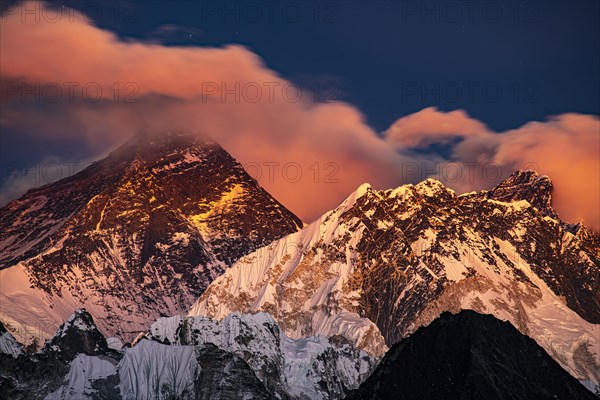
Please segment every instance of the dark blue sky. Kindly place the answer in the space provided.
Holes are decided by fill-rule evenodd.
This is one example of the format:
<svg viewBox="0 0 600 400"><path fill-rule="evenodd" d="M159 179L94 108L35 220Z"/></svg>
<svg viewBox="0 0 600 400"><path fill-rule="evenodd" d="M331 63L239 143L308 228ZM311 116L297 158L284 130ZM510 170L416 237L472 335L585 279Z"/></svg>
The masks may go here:
<svg viewBox="0 0 600 400"><path fill-rule="evenodd" d="M320 89L320 99L338 98L358 106L377 130L384 130L399 117L432 105L446 111L461 108L498 131L514 128L530 120L543 120L546 116L569 112L600 114L600 1L485 1L481 2L351 1L316 2L312 1L249 2L229 1L145 1L103 3L97 23L126 37L143 38L155 37L165 43L181 45L219 46L231 43L243 44L262 57L266 65L298 84ZM94 6L79 6L88 16L95 17L98 13ZM175 25L178 29L159 34L160 26Z"/></svg>
<svg viewBox="0 0 600 400"><path fill-rule="evenodd" d="M433 105L444 111L463 109L498 132L515 128L529 121L569 112L600 115L600 1L485 1L481 2L409 1L241 1L106 1L98 2L52 1L79 9L101 27L115 32L124 39L155 40L166 45L215 46L243 44L261 57L267 66L293 82L318 91L319 100L339 99L357 106L364 114L369 124L381 132L400 117ZM74 158L86 158L85 150L45 141L29 142L19 133L3 129L1 152L3 162L24 162L30 165L43 159L45 154L70 155ZM4 170L2 182L8 177Z"/></svg>

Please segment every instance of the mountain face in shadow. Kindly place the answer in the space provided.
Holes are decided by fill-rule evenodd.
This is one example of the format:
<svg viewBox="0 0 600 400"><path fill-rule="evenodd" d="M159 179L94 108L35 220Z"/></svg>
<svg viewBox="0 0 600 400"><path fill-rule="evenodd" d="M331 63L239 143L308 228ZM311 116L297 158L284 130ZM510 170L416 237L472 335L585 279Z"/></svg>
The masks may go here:
<svg viewBox="0 0 600 400"><path fill-rule="evenodd" d="M470 400L481 399L497 400L596 399L594 395L565 371L533 340L521 334L510 323L500 321L490 315L484 315L471 311L462 311L457 314L444 313L438 319L392 347L372 374L349 399L439 400L452 399Z"/></svg>

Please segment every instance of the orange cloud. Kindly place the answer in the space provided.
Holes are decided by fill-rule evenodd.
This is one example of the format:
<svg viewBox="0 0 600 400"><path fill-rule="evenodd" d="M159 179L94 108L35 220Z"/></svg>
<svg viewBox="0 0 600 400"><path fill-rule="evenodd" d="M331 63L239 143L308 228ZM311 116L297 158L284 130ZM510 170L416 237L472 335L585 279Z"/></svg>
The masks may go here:
<svg viewBox="0 0 600 400"><path fill-rule="evenodd" d="M574 114L566 114L552 118L547 122L531 122L518 129L503 133L494 159L498 164L516 162L526 163L531 162L537 164L541 173L550 176L555 186L553 197L554 206L564 220L574 222L581 220L596 230L600 229L600 121L598 117Z"/></svg>
<svg viewBox="0 0 600 400"><path fill-rule="evenodd" d="M266 189L303 219L309 222L327 209L335 207L341 199L366 180L382 187L392 186L400 180L394 166L404 160L367 126L362 115L356 108L344 103L314 103L313 97L266 67L258 56L242 46L230 45L222 48L170 47L120 39L115 35L91 25L79 14L53 22L28 18L24 24L19 13L10 13L2 25L0 70L6 83L19 77L29 85L74 82L79 84L78 89L89 83L99 86L103 97L97 102L85 101L81 92L75 102L64 100L32 111L15 93L2 103L2 124L49 137L85 139L94 145L112 140L116 142L141 130L160 130L179 129L205 132L214 137L255 176ZM122 86L133 82L137 90L134 103L113 100L115 82ZM43 2L22 5L31 9L44 7Z"/></svg>
<svg viewBox="0 0 600 400"><path fill-rule="evenodd" d="M516 129L500 133L489 130L479 121L471 118L464 111L444 113L431 107L396 121L387 132L387 138L392 146L404 148L423 148L432 143L440 143L450 139L461 139L452 149L451 159L443 162L438 171L441 179L460 192L490 187L496 184L517 168L523 169L532 168L550 177L554 183L553 204L562 219L571 222L583 221L596 230L600 229L600 119L595 116L576 114L565 114L551 118L546 122L530 122ZM458 167L462 172L457 180L455 172Z"/></svg>
<svg viewBox="0 0 600 400"><path fill-rule="evenodd" d="M411 115L401 118L394 122L390 128L384 133L391 143L399 147L421 147L436 143L444 143L460 137L473 136L481 136L486 135L489 131L487 127L482 123L469 117L464 111L460 110L445 113L437 111L436 107L429 107Z"/></svg>
<svg viewBox="0 0 600 400"><path fill-rule="evenodd" d="M178 47L120 39L112 33L95 27L79 14L52 22L45 19L26 18L24 23L20 14L8 12L2 22L0 70L2 82L0 124L31 135L83 141L93 147L108 143L114 144L141 130L165 131L173 129L199 131L210 134L247 168L271 194L307 222L336 205L362 182L371 182L375 188L387 188L428 177L432 165L477 163L501 165L502 173L492 179L480 172L474 179L444 180L459 191L488 188L510 173L515 164L535 163L554 180L556 207L564 219L572 222L582 217L588 225L598 228L598 118L579 115L564 115L543 123L531 123L513 131L497 134L461 110L445 113L429 108L397 120L382 137L366 124L360 111L347 103L314 103L312 93L304 92L266 66L258 55L243 46L231 45L220 48ZM22 100L22 88L13 91L17 79L29 86L55 84L65 87L61 100L38 107ZM438 155L412 151L437 143L452 144L451 161ZM426 172L417 178L407 175L406 166L420 168ZM65 84L77 83L74 100L68 97ZM45 4L29 2L19 6L43 9ZM91 102L82 89L87 85L96 99ZM115 99L115 82L120 92Z"/></svg>

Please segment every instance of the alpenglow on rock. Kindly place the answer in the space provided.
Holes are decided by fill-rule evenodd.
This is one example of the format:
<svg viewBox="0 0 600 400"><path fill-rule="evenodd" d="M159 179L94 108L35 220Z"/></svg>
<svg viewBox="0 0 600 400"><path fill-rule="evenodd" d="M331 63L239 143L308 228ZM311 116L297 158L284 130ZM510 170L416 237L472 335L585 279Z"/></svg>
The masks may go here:
<svg viewBox="0 0 600 400"><path fill-rule="evenodd" d="M470 309L509 321L524 334L533 338L572 375L583 381L599 382L600 375L600 308L598 235L580 226L575 230L553 217L546 200L551 185L546 177L517 172L494 190L458 196L439 182L429 179L419 184L378 191L364 184L340 205L300 231L272 243L244 257L211 284L188 314L220 319L235 311L250 313L262 311L270 313L289 337L298 338L317 335L329 337L340 335L357 347L380 357L392 345L433 320L443 312Z"/></svg>
<svg viewBox="0 0 600 400"><path fill-rule="evenodd" d="M505 202L510 202L524 200L529 203L544 215L557 219L558 217L557 213L553 210L551 194L553 187L551 180L548 176L538 174L532 170L517 171L493 189L486 192L486 197L492 199Z"/></svg>
<svg viewBox="0 0 600 400"><path fill-rule="evenodd" d="M157 317L185 313L210 282L241 256L299 229L303 223L260 187L229 154L216 143L186 134L166 134L135 139L76 175L31 191L0 209L0 240L2 251L0 257L0 318L15 328L14 333L20 341L29 342L33 336L49 337L74 310L85 307L94 318L103 334L129 341L138 333L145 330Z"/></svg>

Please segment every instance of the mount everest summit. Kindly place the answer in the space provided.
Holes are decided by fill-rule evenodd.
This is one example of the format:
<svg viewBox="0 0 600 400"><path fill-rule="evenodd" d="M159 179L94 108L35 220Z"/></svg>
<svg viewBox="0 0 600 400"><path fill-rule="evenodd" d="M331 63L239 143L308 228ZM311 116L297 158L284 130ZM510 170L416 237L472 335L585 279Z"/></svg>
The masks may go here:
<svg viewBox="0 0 600 400"><path fill-rule="evenodd" d="M48 338L67 317L78 308L85 307L94 317L103 333L130 341L159 317L185 313L210 282L240 257L276 239L298 230L302 222L259 186L230 155L216 143L184 134L136 138L76 175L31 191L0 209L0 304L0 320L12 327L18 339L28 342L35 337L41 340Z"/></svg>

